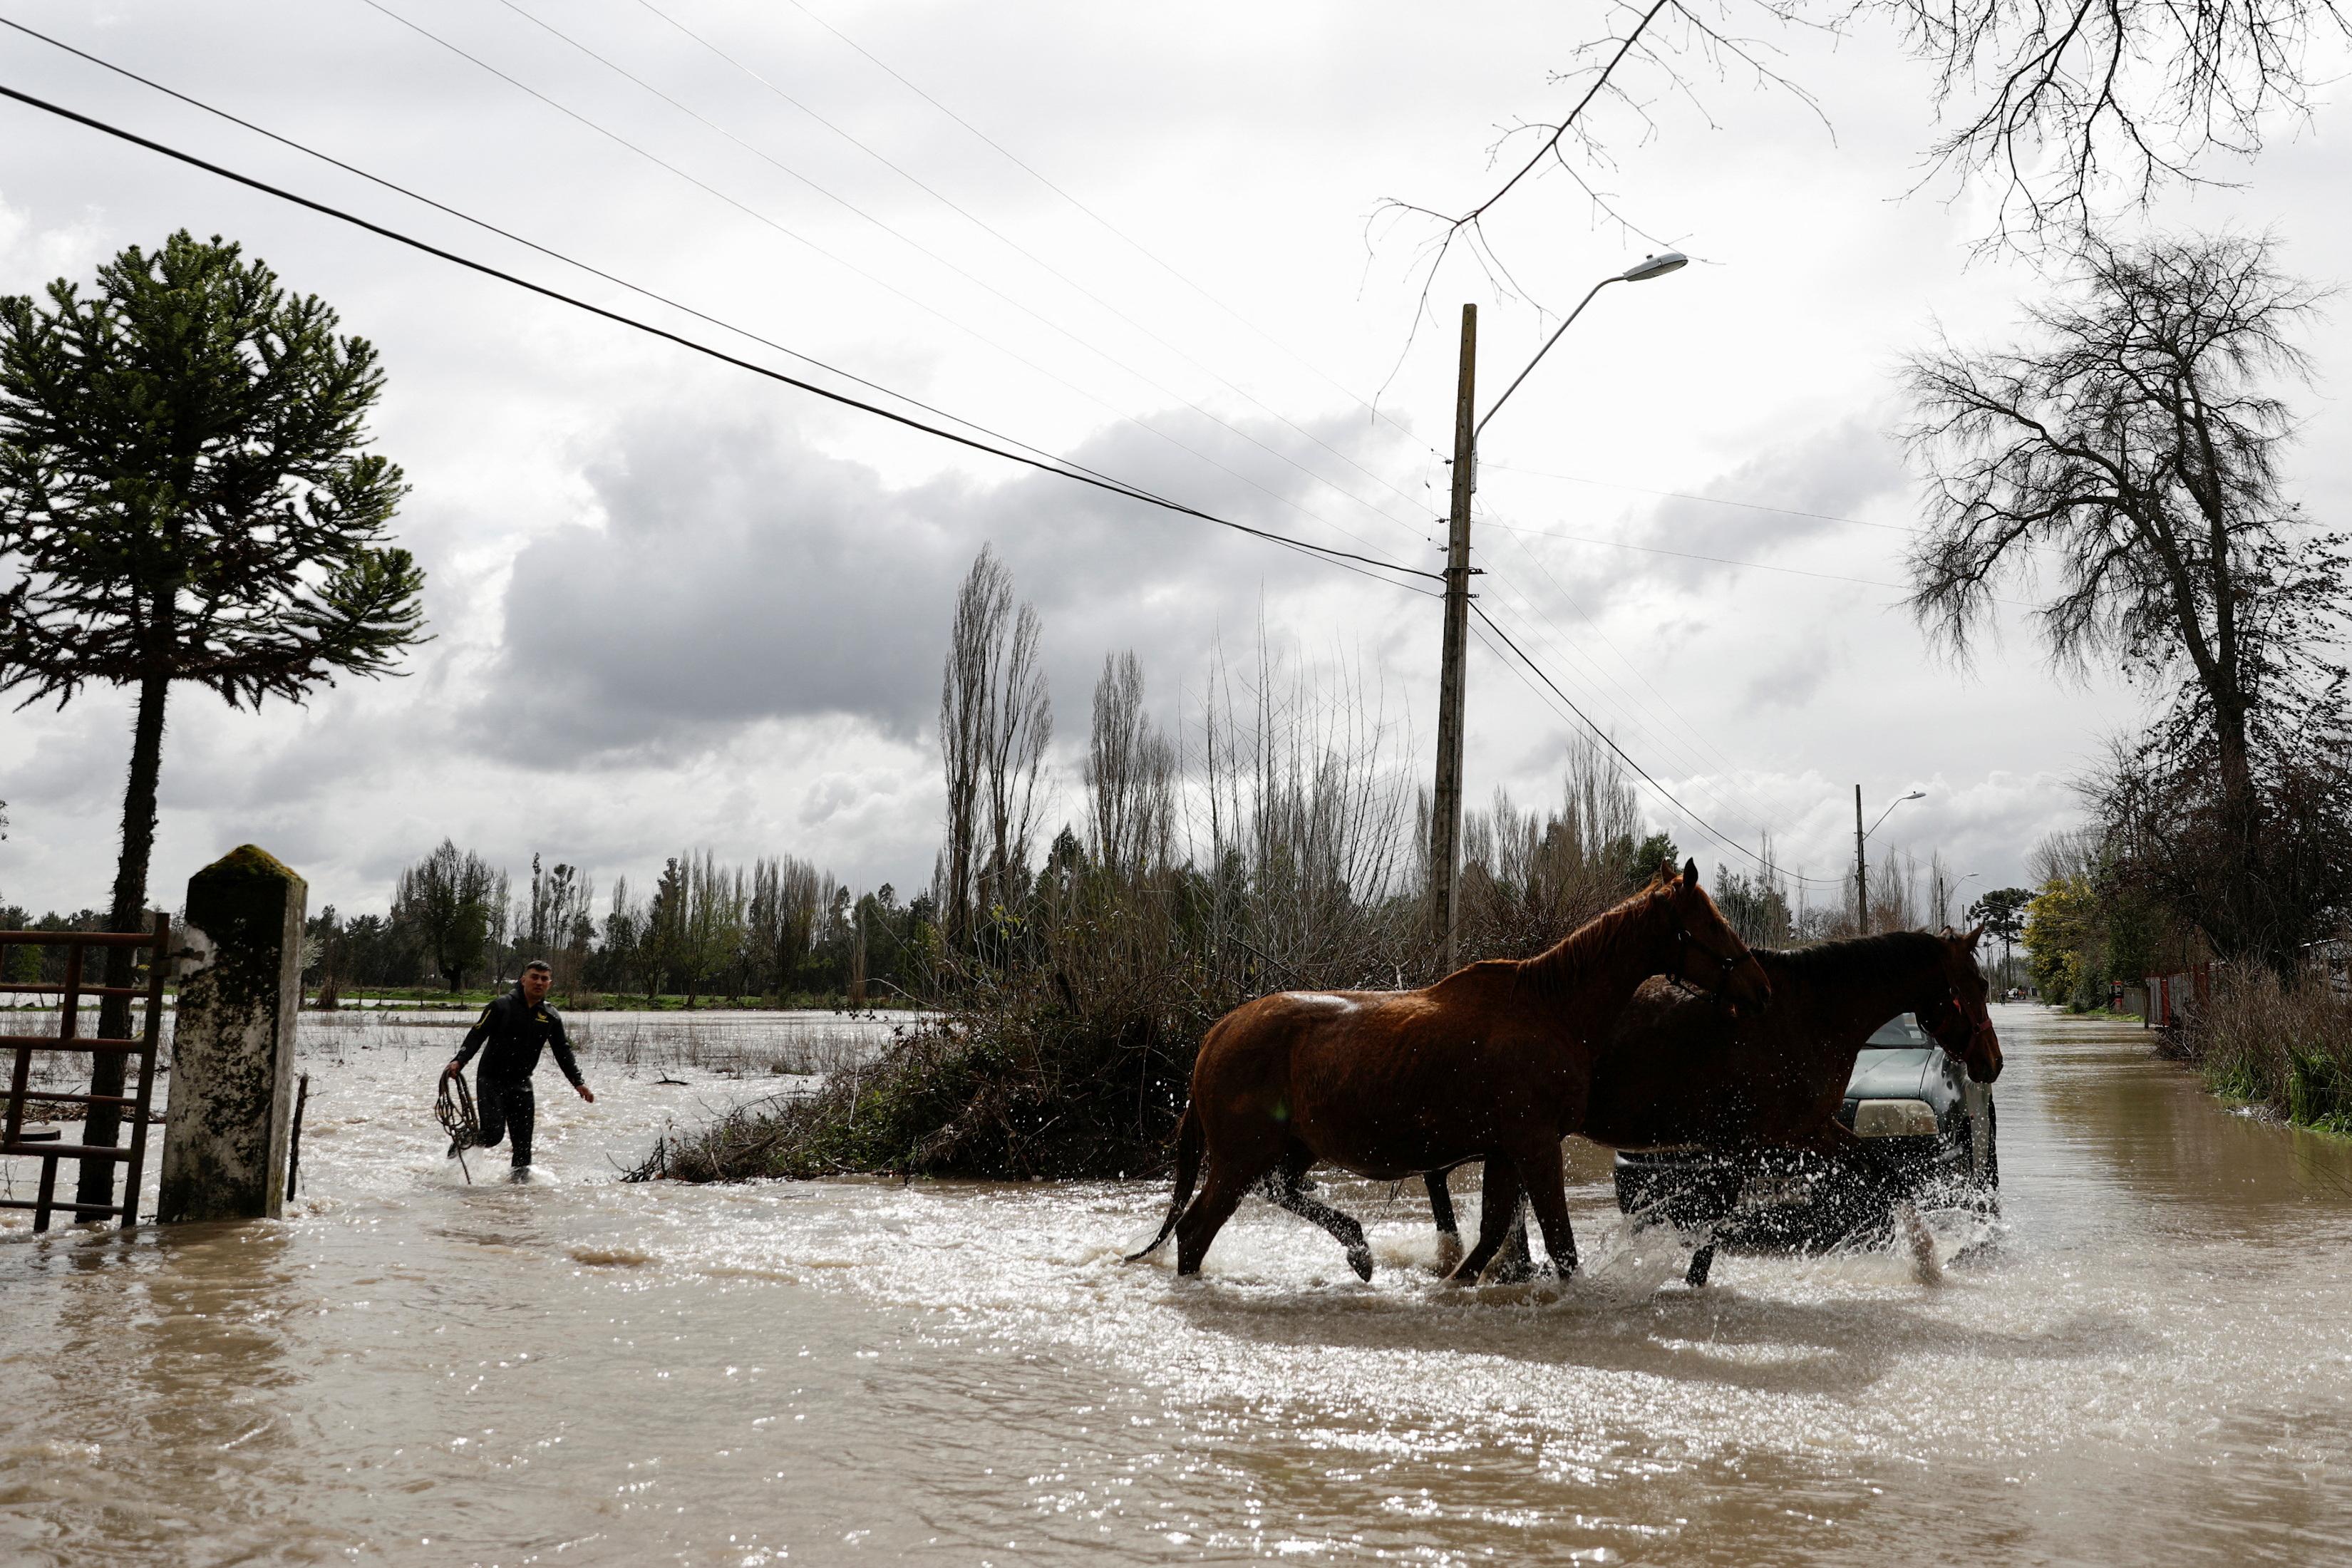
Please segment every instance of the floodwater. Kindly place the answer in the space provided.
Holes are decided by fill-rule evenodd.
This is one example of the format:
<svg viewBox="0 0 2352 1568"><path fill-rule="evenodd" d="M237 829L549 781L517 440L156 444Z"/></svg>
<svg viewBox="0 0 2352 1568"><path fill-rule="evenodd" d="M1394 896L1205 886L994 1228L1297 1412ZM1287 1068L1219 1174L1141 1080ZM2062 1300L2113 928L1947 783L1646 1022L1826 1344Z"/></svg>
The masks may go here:
<svg viewBox="0 0 2352 1568"><path fill-rule="evenodd" d="M1572 1203L1590 1271L1570 1285L1455 1290L1432 1281L1423 1205L1366 1184L1331 1189L1371 1227L1381 1268L1360 1285L1325 1234L1257 1202L1225 1230L1200 1282L1118 1258L1150 1233L1165 1198L1160 1185L828 1183L701 1189L615 1182L660 1130L779 1083L591 1049L592 1108L541 1076L541 1183L467 1185L436 1145L427 1107L438 1047L313 1048L303 1195L283 1222L107 1233L0 1234L0 1559L35 1563L820 1563L894 1558L978 1563L1249 1559L1761 1563L2347 1560L2352 1547L2352 1147L2232 1114L2148 1052L2140 1031L2011 1006L1997 1011L2010 1065L1999 1089L2004 1211L1997 1223L1933 1215L1945 1277L1923 1286L1906 1255L1724 1256L1707 1289L1686 1291L1670 1237L1627 1242L1595 1152L1574 1144Z"/></svg>

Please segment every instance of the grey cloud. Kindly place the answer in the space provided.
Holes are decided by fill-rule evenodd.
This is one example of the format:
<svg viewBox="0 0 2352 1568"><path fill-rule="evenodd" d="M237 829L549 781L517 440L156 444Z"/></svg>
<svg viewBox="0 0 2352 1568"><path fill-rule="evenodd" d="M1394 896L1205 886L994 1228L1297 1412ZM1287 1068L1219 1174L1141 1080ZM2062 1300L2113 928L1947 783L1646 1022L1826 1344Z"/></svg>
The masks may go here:
<svg viewBox="0 0 2352 1568"><path fill-rule="evenodd" d="M1872 500L1904 489L1908 479L1896 450L1877 429L1858 418L1850 419L1760 455L1704 487L1704 493L1790 510L1769 511L1695 500L1669 499L1657 505L1648 526L1634 542L1663 549L1733 560L1759 560L1801 542L1873 532L1867 553L1874 562L1885 552L1880 542L1895 538L1829 520L1852 516ZM1677 579L1692 583L1733 572L1735 568L1672 557L1653 557Z"/></svg>
<svg viewBox="0 0 2352 1568"><path fill-rule="evenodd" d="M1045 620L1049 670L1062 712L1080 711L1104 651L1137 647L1162 695L1192 676L1221 624L1229 634L1254 620L1259 599L1349 578L1292 552L1059 479L1034 473L987 487L953 478L894 490L863 465L810 451L793 436L749 420L716 421L701 412L630 419L585 472L600 518L560 528L523 547L506 598L503 647L486 697L467 718L476 739L518 763L551 767L706 747L748 721L835 713L856 715L902 739L930 722L954 586L982 544L994 544ZM1074 454L1080 462L1245 522L1413 563L1419 541L1363 513L1239 437L1195 416L1151 417L1183 447L1129 424L1103 432ZM1303 463L1310 439L1281 427L1250 428L1256 440ZM1286 502L1337 519L1346 510L1361 544ZM1360 427L1336 419L1320 439L1363 441ZM1186 447L1257 481L1207 468Z"/></svg>
<svg viewBox="0 0 2352 1568"><path fill-rule="evenodd" d="M1807 648L1800 657L1783 661L1758 674L1748 685L1747 695L1749 703L1761 708L1802 708L1820 691L1827 676L1843 660L1828 658L1819 648Z"/></svg>

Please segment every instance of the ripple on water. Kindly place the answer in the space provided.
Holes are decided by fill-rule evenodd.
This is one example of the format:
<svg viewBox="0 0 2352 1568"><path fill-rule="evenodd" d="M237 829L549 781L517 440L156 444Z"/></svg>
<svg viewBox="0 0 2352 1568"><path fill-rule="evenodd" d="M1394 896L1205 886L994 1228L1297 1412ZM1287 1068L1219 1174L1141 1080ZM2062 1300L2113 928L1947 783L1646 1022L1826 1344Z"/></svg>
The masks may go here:
<svg viewBox="0 0 2352 1568"><path fill-rule="evenodd" d="M2352 1209L2329 1155L2227 1114L2122 1038L2013 1016L2001 1093L2005 1215L1930 1214L1944 1283L1930 1289L1890 1249L1796 1258L1725 1254L1706 1291L1684 1290L1677 1237L1625 1233L1598 1163L1580 1154L1570 1199L1588 1268L1575 1281L1456 1289L1438 1280L1425 1210L1378 1185L1333 1182L1334 1199L1368 1221L1377 1271L1360 1283L1323 1233L1255 1202L1225 1230L1198 1281L1119 1259L1156 1230L1167 1195L1159 1184L781 1184L712 1190L613 1182L665 1125L754 1091L704 1076L686 1087L640 1085L591 1055L600 1103L542 1100L542 1161L562 1184L467 1186L432 1135L429 1085L446 1046L313 1063L311 1111L338 1117L284 1224L29 1239L0 1257L17 1428L0 1450L0 1557L180 1562L192 1538L219 1556L508 1561L559 1548L590 1562L829 1560L847 1551L969 1561L1278 1555L1711 1562L2341 1555L2352 1534L2342 1456L2352 1448L2352 1359L2342 1350Z"/></svg>

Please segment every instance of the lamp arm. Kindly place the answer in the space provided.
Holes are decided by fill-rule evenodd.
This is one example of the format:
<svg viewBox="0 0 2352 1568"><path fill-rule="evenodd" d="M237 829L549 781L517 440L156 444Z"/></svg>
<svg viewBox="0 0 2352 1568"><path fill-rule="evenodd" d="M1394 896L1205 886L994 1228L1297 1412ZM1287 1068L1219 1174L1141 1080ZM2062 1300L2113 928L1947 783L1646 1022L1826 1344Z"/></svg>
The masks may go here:
<svg viewBox="0 0 2352 1568"><path fill-rule="evenodd" d="M1865 841L1869 837L1874 836L1878 826L1882 826L1895 808L1915 797L1911 796L1905 796L1891 802L1868 831L1864 836Z"/></svg>
<svg viewBox="0 0 2352 1568"><path fill-rule="evenodd" d="M1473 447L1485 426L1527 377L1601 289L1623 279L1614 275L1603 279L1593 287L1549 339L1538 353L1505 390L1474 427L1472 435Z"/></svg>

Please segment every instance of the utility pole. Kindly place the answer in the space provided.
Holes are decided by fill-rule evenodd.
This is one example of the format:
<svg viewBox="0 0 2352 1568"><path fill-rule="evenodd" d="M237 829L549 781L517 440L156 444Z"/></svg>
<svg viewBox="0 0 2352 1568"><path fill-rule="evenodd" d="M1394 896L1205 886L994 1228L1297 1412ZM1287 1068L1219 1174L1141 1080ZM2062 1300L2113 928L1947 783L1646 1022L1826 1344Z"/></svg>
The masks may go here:
<svg viewBox="0 0 2352 1568"><path fill-rule="evenodd" d="M1432 917L1442 941L1444 971L1450 973L1456 967L1456 881L1462 804L1461 792L1467 622L1469 600L1471 501L1475 489L1475 427L1474 420L1476 307L1465 302L1463 310L1444 602L1439 723L1431 834Z"/></svg>
<svg viewBox="0 0 2352 1568"><path fill-rule="evenodd" d="M1864 832L1863 824L1862 787L1857 784L1855 787L1856 840L1857 935L1868 935L1866 878L1864 857Z"/></svg>

